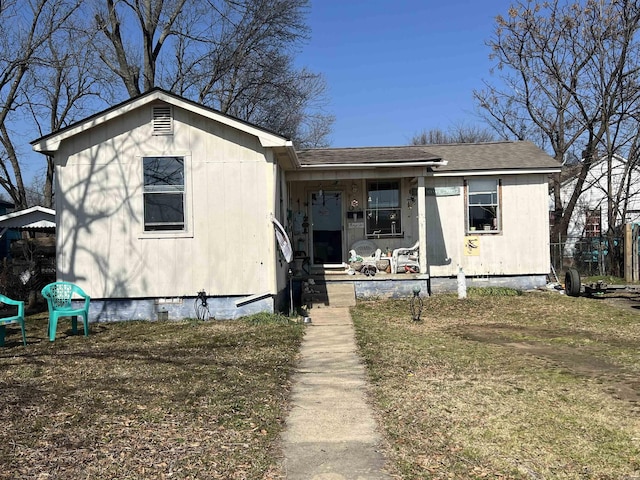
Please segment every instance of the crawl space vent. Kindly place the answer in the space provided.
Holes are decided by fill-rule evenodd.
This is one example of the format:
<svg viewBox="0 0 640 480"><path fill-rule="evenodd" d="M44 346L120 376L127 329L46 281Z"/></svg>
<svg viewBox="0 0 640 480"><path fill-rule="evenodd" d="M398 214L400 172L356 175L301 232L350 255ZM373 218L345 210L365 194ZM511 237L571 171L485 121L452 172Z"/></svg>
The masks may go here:
<svg viewBox="0 0 640 480"><path fill-rule="evenodd" d="M173 128L172 113L171 106L165 105L160 106L154 106L152 110L153 124L153 135L169 135L173 134Z"/></svg>

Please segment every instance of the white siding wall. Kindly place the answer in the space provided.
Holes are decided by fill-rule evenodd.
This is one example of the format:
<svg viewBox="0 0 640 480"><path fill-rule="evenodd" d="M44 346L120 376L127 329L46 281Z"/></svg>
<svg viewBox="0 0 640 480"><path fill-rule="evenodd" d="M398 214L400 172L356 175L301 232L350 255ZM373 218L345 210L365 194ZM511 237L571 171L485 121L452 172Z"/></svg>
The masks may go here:
<svg viewBox="0 0 640 480"><path fill-rule="evenodd" d="M60 279L76 282L95 298L168 297L194 294L203 288L211 295L233 295L276 292L274 263L275 244L270 215L274 207L275 190L274 167L255 137L174 108L174 134L170 136L151 136L151 107L146 107L65 141L56 159L69 159L57 166L56 207L58 214L58 275ZM153 155L185 155L186 161L187 234L182 236L144 234L143 229L142 170L141 157Z"/></svg>
<svg viewBox="0 0 640 480"><path fill-rule="evenodd" d="M479 256L468 256L464 254L465 230L465 202L462 178L433 178L426 186L459 186L461 194L457 196L435 197L427 197L427 227L429 260L431 265L431 276L448 276L455 275L461 265L466 275L508 275L547 274L550 268L550 257L548 233L549 229L547 203L548 193L546 175L530 175L506 175L498 177L502 182L502 232L494 234L475 233L479 240Z"/></svg>
<svg viewBox="0 0 640 480"><path fill-rule="evenodd" d="M550 269L548 201L547 175L543 174L499 175L502 182L502 232L494 234L475 232L479 238L480 256L464 256L465 228L465 205L463 177L426 177L426 187L459 187L459 194L450 196L427 196L427 251L431 276L454 276L460 264L467 275L517 275L546 274ZM401 197L403 238L370 239L384 250L411 246L418 240L417 213L417 203L409 210L407 203L411 185L409 177L402 180L402 192ZM343 192L344 208L348 209L352 197L357 197L361 206L365 204L366 181L354 178L342 179L331 182L331 188ZM322 182L316 180L293 182L291 190L291 202L295 210L298 198L303 206L308 199L308 192L327 186L327 180L322 178ZM364 229L344 228L347 235L345 248L364 238ZM358 184L358 193L351 194L352 183ZM407 174L398 168L397 175ZM372 178L376 178L372 172L366 172ZM380 178L390 178L388 173ZM350 223L345 217L345 226Z"/></svg>

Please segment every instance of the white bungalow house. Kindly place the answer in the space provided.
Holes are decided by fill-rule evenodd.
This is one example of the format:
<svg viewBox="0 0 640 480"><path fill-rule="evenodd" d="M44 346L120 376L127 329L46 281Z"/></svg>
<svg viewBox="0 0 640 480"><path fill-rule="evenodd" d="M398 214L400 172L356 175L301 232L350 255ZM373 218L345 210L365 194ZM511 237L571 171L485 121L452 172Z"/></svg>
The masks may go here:
<svg viewBox="0 0 640 480"><path fill-rule="evenodd" d="M323 149L297 151L288 139L157 88L32 142L33 149L56 159L57 279L76 283L92 296L91 320L175 318L194 317L193 302L199 291L206 291L214 318L233 318L257 311L272 311L289 302L291 285L310 275L339 272L324 279L353 283L356 297L409 295L415 287L434 293L449 288L460 267L471 281L528 288L544 285L549 268L548 174L559 171L558 163L529 142L503 142L480 144ZM350 252L363 245L385 253L418 244L419 253L413 257L415 269L381 268L375 277L346 273ZM273 234L278 225L283 225L287 236Z"/></svg>

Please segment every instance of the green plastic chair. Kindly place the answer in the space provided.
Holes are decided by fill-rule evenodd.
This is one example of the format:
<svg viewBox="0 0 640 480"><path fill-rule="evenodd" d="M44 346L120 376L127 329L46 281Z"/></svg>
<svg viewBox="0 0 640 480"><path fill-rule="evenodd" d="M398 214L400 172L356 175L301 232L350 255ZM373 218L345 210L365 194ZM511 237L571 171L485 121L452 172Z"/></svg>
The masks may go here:
<svg viewBox="0 0 640 480"><path fill-rule="evenodd" d="M90 298L80 287L72 283L66 282L56 282L46 285L42 290L42 295L47 300L49 312L49 328L48 326L49 339L52 343L55 339L58 321L59 317L71 317L72 321L72 330L73 334L77 334L77 317L82 315L84 330L84 337L89 335L88 315ZM72 299L74 294L84 299L84 304L82 308L72 308Z"/></svg>
<svg viewBox="0 0 640 480"><path fill-rule="evenodd" d="M24 302L11 299L5 296L0 294L0 303L7 305L17 306L17 315L9 317L0 318L0 346L4 346L5 336L6 332L5 329L5 325L16 324L20 325L22 334L23 345L27 346L26 338L24 314Z"/></svg>

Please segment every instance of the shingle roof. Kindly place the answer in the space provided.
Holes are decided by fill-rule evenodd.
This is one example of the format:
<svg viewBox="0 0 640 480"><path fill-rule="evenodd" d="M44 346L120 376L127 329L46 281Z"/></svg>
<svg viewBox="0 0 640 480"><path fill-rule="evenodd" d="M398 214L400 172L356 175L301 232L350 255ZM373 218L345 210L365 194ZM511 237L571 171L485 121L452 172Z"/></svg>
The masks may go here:
<svg viewBox="0 0 640 480"><path fill-rule="evenodd" d="M373 164L386 162L391 163L413 162L422 160L431 161L441 159L448 161L448 165L438 167L437 172L528 169L559 169L561 164L530 142L490 142L484 143L450 144L432 144L421 146L379 147L339 148L301 150L297 152L301 165L359 164L368 163Z"/></svg>
<svg viewBox="0 0 640 480"><path fill-rule="evenodd" d="M325 164L329 165L338 164L387 163L394 162L401 163L405 162L428 161L440 160L439 156L432 153L427 147L421 146L402 146L398 147L374 147L340 148L311 149L303 150L297 152L298 157L302 165L320 165Z"/></svg>

